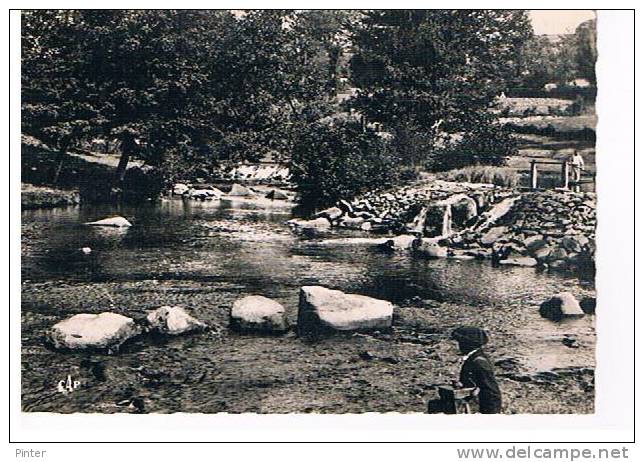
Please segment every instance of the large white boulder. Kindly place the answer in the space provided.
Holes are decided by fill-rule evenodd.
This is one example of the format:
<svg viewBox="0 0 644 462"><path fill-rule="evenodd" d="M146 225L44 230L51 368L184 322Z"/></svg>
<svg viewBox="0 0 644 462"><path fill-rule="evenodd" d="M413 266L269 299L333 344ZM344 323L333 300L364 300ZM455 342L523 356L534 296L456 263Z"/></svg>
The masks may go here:
<svg viewBox="0 0 644 462"><path fill-rule="evenodd" d="M119 216L115 216L91 222L84 223L87 225L96 226L117 227L121 228L126 227L131 227L132 225L128 220L123 217Z"/></svg>
<svg viewBox="0 0 644 462"><path fill-rule="evenodd" d="M175 335L179 335L204 329L208 326L187 313L181 306L163 306L155 310L148 312L146 320L150 329L164 334Z"/></svg>
<svg viewBox="0 0 644 462"><path fill-rule="evenodd" d="M77 314L54 325L47 334L47 339L52 346L58 349L84 349L115 350L126 341L139 334L141 330L131 318L116 313L105 312L98 314Z"/></svg>
<svg viewBox="0 0 644 462"><path fill-rule="evenodd" d="M576 318L583 317L585 314L576 298L571 293L565 292L554 296L542 303L540 307L540 316L556 321L559 321L565 318Z"/></svg>
<svg viewBox="0 0 644 462"><path fill-rule="evenodd" d="M393 306L390 302L356 294L349 294L319 286L305 286L300 289L300 295L298 317L298 334L303 335L313 335L343 331L357 331L390 328L392 324Z"/></svg>
<svg viewBox="0 0 644 462"><path fill-rule="evenodd" d="M262 296L252 295L236 300L232 307L230 315L230 324L233 329L244 332L282 333L288 330L288 326L285 309L280 303Z"/></svg>

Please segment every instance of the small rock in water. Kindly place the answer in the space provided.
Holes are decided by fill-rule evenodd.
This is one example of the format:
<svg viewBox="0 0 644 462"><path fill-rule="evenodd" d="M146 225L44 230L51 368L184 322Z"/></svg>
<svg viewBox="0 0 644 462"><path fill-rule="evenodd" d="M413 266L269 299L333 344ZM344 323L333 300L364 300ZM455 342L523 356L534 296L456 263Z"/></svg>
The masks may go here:
<svg viewBox="0 0 644 462"><path fill-rule="evenodd" d="M219 199L223 194L221 191L215 188L207 189L189 189L187 196L192 199L202 200L202 201Z"/></svg>
<svg viewBox="0 0 644 462"><path fill-rule="evenodd" d="M325 218L320 217L315 219L309 220L293 219L288 221L287 224L288 224L296 229L309 230L319 231L326 230L331 228L331 223Z"/></svg>
<svg viewBox="0 0 644 462"><path fill-rule="evenodd" d="M328 219L329 221L333 221L336 220L341 217L344 213L340 208L336 207L332 207L321 211L314 215L315 219L320 217Z"/></svg>
<svg viewBox="0 0 644 462"><path fill-rule="evenodd" d="M267 193L265 197L272 200L288 200L289 196L281 190L274 189Z"/></svg>
<svg viewBox="0 0 644 462"><path fill-rule="evenodd" d="M85 255L87 255L91 254L92 250L90 247L82 247L79 251Z"/></svg>
<svg viewBox="0 0 644 462"><path fill-rule="evenodd" d="M580 306L582 310L584 313L589 314L595 314L596 306L596 298L592 297L584 297L580 302Z"/></svg>
<svg viewBox="0 0 644 462"><path fill-rule="evenodd" d="M584 313L575 297L571 293L565 292L554 296L540 305L540 316L556 321L559 321L565 318L576 318L583 317Z"/></svg>
<svg viewBox="0 0 644 462"><path fill-rule="evenodd" d="M190 190L189 186L185 184L181 183L176 183L173 188L173 194L176 195L182 195Z"/></svg>
<svg viewBox="0 0 644 462"><path fill-rule="evenodd" d="M386 245L393 250L410 250L412 249L417 238L413 235L399 235L386 242L391 243Z"/></svg>
<svg viewBox="0 0 644 462"><path fill-rule="evenodd" d="M579 348L579 344L577 343L577 339L573 337L565 337L562 339L562 343L566 346L570 348Z"/></svg>
<svg viewBox="0 0 644 462"><path fill-rule="evenodd" d="M164 306L149 312L146 318L146 322L151 330L170 335L179 335L205 329L207 326L190 315L180 306Z"/></svg>
<svg viewBox="0 0 644 462"><path fill-rule="evenodd" d="M448 256L447 248L438 245L434 243L430 242L423 241L415 250L417 254L426 258L443 258Z"/></svg>
<svg viewBox="0 0 644 462"><path fill-rule="evenodd" d="M350 217L346 216L344 217L343 217L339 224L339 226L352 229L362 229L363 224L365 223L365 219L361 217Z"/></svg>
<svg viewBox="0 0 644 462"><path fill-rule="evenodd" d="M120 227L131 227L132 225L128 220L120 216L113 217L107 218L92 222L85 223L86 225L95 226Z"/></svg>
<svg viewBox="0 0 644 462"><path fill-rule="evenodd" d="M246 197L251 197L255 196L255 193L250 189L237 183L235 183L234 185L233 183L231 190L228 194L229 196Z"/></svg>
<svg viewBox="0 0 644 462"><path fill-rule="evenodd" d="M504 260L502 260L498 263L502 265L516 266L533 267L537 265L537 260L533 258L529 257L519 257L515 258L511 258Z"/></svg>

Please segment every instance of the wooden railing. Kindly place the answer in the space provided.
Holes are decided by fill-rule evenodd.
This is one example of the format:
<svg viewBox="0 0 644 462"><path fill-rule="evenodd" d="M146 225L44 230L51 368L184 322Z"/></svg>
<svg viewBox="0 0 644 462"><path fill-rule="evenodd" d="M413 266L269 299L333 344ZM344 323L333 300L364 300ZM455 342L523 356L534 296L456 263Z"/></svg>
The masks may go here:
<svg viewBox="0 0 644 462"><path fill-rule="evenodd" d="M581 168L581 174L579 180L575 181L571 181L570 177L571 165L569 161L548 161L532 160L530 166L530 187L533 189L538 189L538 170L537 165L542 164L557 165L561 165L560 174L560 187L564 189L569 189L572 185L575 189L582 183L595 183L595 174ZM585 174L585 179L581 177Z"/></svg>

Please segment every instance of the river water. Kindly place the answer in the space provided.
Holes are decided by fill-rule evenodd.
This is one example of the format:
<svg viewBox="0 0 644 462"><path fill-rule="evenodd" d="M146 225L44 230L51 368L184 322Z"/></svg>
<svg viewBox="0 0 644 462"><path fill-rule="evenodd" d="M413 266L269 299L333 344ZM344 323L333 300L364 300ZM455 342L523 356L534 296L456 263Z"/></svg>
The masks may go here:
<svg viewBox="0 0 644 462"><path fill-rule="evenodd" d="M223 342L191 337L165 344L143 345L114 358L55 353L42 346L42 335L50 324L80 311L100 312L111 308L134 316L165 302L185 304L196 317L224 325L230 304L236 297L258 293L276 299L286 305L290 319L296 319L298 290L302 285L320 285L389 300L399 306L400 329L436 332L464 323L485 326L496 340L491 347L497 358L511 357L519 363L522 374L568 367L594 367L594 320L590 317L559 325L539 318L538 306L546 297L568 290L578 297L594 296L593 283L568 275L541 273L532 268L492 267L488 261L420 260L405 253L383 254L354 238L369 236L363 232L333 231L316 235L295 235L285 223L293 215L290 207L277 201L252 201L190 202L172 200L140 206L88 206L22 212L23 360L23 406L24 410L118 412L133 408L114 405L118 398L143 395L147 411L240 412L355 412L365 400L365 392L346 399L354 404L344 406L337 390L350 389L355 381L321 380L317 395L304 406L295 398L311 384L304 379L312 373L331 376L345 365L344 353L365 346L359 342L370 341L367 347L389 352L388 344L354 338L329 340L326 345L306 346L292 334L279 338L231 336ZM94 393L77 393L73 399L48 392L53 380L70 372L87 376ZM125 230L86 226L82 223L117 214L126 217L134 226ZM204 370L199 393L192 384L177 392L176 367L184 371ZM241 362L246 369L273 367L273 375L261 379L244 377L241 386L230 367ZM173 361L158 366L161 376L152 388L141 368L152 367L152 356L164 351ZM404 400L374 398L377 410L423 410ZM417 347L395 351L403 363L423 354ZM312 351L320 361L298 366L300 356ZM415 374L400 381L412 388L427 378ZM114 372L111 379L95 373L93 362ZM207 358L215 354L228 362L214 369ZM577 339L579 348L569 348L561 343L563 336ZM292 389L288 399L274 388L285 383ZM250 390L244 398L229 390L233 387ZM213 400L213 384L217 379L218 395L225 398ZM390 372L378 369L374 374L389 374L383 380L392 380ZM278 366L270 352L283 354ZM93 251L87 256L78 250L87 246ZM362 370L352 367L350 374L362 374ZM415 363L408 370L420 370ZM221 383L230 383L222 392Z"/></svg>

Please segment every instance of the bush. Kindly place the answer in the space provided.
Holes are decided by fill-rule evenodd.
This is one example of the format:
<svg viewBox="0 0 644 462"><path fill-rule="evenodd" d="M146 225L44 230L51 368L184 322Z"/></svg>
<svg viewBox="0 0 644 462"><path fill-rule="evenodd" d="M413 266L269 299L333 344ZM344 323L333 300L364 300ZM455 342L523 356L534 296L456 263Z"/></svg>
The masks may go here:
<svg viewBox="0 0 644 462"><path fill-rule="evenodd" d="M316 123L304 128L299 135L294 147L291 163L291 174L300 197L301 204L312 209L331 205L341 199L348 199L369 190L391 187L399 180L398 160L387 142L371 129L363 130L360 124L353 121L336 121L332 123Z"/></svg>
<svg viewBox="0 0 644 462"><path fill-rule="evenodd" d="M123 182L119 183L115 182L113 171L103 175L96 174L88 178L80 184L80 195L83 203L101 203L116 202L139 203L144 201L157 199L163 190L167 186L163 177L157 169L150 167L132 167L127 169Z"/></svg>
<svg viewBox="0 0 644 462"><path fill-rule="evenodd" d="M487 183L505 187L515 187L519 185L520 178L518 172L514 169L504 167L482 166L470 166L462 168L439 173L438 177L445 180L452 181L474 183Z"/></svg>
<svg viewBox="0 0 644 462"><path fill-rule="evenodd" d="M505 158L517 154L517 142L510 132L504 127L497 124L482 124L465 134L460 140L449 142L443 147L434 152L427 166L431 171L442 171L474 165L483 165L500 166L505 164Z"/></svg>

